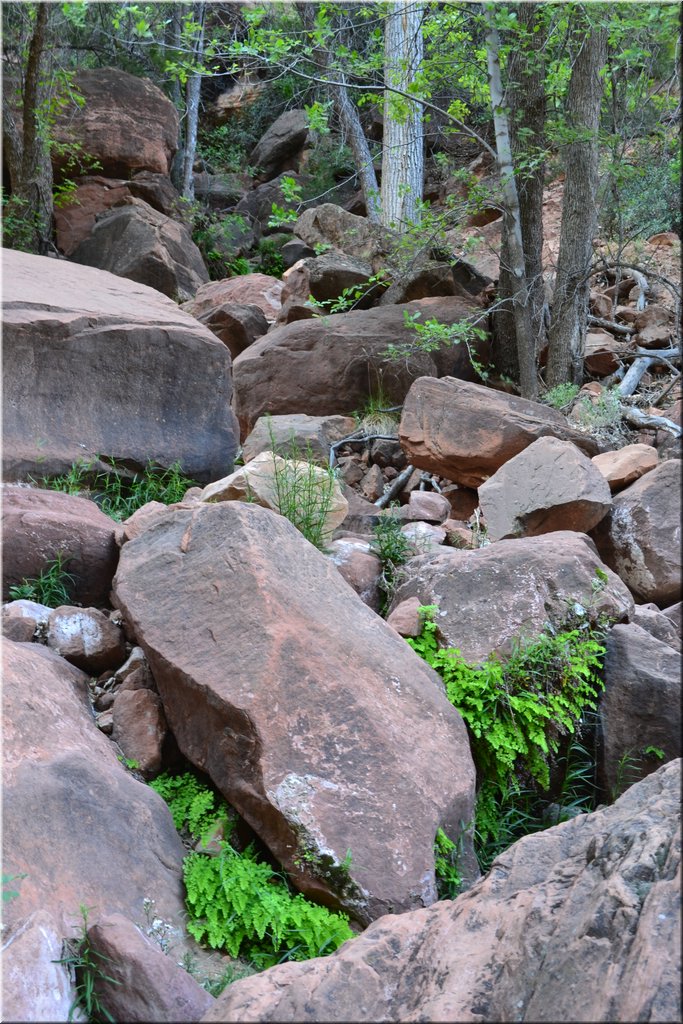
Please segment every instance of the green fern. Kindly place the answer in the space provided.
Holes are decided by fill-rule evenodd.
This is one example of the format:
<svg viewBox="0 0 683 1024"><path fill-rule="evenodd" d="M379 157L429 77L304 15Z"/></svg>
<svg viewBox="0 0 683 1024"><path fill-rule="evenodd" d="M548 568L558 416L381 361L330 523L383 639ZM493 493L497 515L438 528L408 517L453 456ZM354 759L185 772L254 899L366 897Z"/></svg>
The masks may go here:
<svg viewBox="0 0 683 1024"><path fill-rule="evenodd" d="M149 784L167 803L171 812L175 826L178 831L186 828L193 837L200 840L220 822L224 827L223 835L227 838L227 827L231 825L225 803L217 804L217 798L213 791L203 784L192 774L188 772L178 776L171 776L166 773L159 776Z"/></svg>

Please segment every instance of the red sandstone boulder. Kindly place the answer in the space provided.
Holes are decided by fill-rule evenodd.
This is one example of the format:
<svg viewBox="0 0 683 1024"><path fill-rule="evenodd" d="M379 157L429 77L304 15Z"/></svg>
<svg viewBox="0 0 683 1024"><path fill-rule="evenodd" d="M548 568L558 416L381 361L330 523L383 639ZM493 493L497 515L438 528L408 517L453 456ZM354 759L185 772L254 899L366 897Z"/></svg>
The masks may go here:
<svg viewBox="0 0 683 1024"><path fill-rule="evenodd" d="M295 224L295 235L310 246L326 245L350 256L369 261L376 273L380 268L379 257L386 254L393 233L361 216L355 215L332 203L324 203L314 208L309 208L302 213Z"/></svg>
<svg viewBox="0 0 683 1024"><path fill-rule="evenodd" d="M250 461L263 451L271 449L290 455L294 447L303 457L322 465L329 465L331 445L355 432L356 422L352 417L336 416L309 416L302 413L278 416L268 416L259 418L243 444L242 448L245 464Z"/></svg>
<svg viewBox="0 0 683 1024"><path fill-rule="evenodd" d="M680 598L681 582L681 533L680 529L681 461L677 458L661 463L615 497L612 510L592 533L601 557L622 579L636 597L643 601L651 601L663 609Z"/></svg>
<svg viewBox="0 0 683 1024"><path fill-rule="evenodd" d="M140 772L146 778L152 777L161 771L163 742L167 732L166 722L161 701L158 695L147 686L141 670L136 679L128 676L128 685L117 693L113 702L113 738L119 745L125 756L135 761Z"/></svg>
<svg viewBox="0 0 683 1024"><path fill-rule="evenodd" d="M589 456L597 454L597 446L591 438L570 427L561 413L544 405L509 395L475 383L450 377L439 380L428 377L416 380L405 398L399 432L402 447L409 462L417 467L436 473L467 487L477 488L505 463L539 438L549 436L571 441Z"/></svg>
<svg viewBox="0 0 683 1024"><path fill-rule="evenodd" d="M8 597L10 587L21 583L23 579L35 579L61 552L64 570L73 577L71 598L81 604L98 606L107 604L111 584L118 558L114 536L115 524L93 501L60 492L15 485L5 484L2 489L3 574L3 596Z"/></svg>
<svg viewBox="0 0 683 1024"><path fill-rule="evenodd" d="M222 303L201 314L193 313L193 302L183 304L183 309L209 328L228 348L233 360L258 338L266 333L269 325L260 307L254 304L240 304L233 302Z"/></svg>
<svg viewBox="0 0 683 1024"><path fill-rule="evenodd" d="M208 282L209 277L200 252L185 226L155 210L141 199L127 197L115 207L99 215L89 236L72 251L71 258L75 263L98 268L151 287L178 302L184 302L192 298L203 283Z"/></svg>
<svg viewBox="0 0 683 1024"><path fill-rule="evenodd" d="M583 534L562 531L535 537L501 541L473 550L444 547L432 553L415 556L403 567L404 578L396 590L391 610L409 597L418 597L422 605L439 605L436 619L440 644L458 648L467 662L479 663L493 652L505 652L514 638L537 636L547 621L556 627L565 622L571 605L578 601L593 620L602 611L617 621L630 620L635 606L626 585L602 563L591 540ZM595 592L596 568L608 575L605 587Z"/></svg>
<svg viewBox="0 0 683 1024"><path fill-rule="evenodd" d="M629 789L614 805L520 840L497 859L490 871L474 888L454 901L444 900L427 909L383 917L360 936L326 958L281 965L228 986L201 1022L258 1022L432 1021L439 1022L554 1022L675 1021L681 1017L680 896L680 762L674 762Z"/></svg>
<svg viewBox="0 0 683 1024"><path fill-rule="evenodd" d="M440 678L360 600L327 558L309 545L287 520L253 504L223 502L169 511L123 548L113 591L128 628L147 655L169 725L183 754L210 778L268 846L296 886L311 897L346 910L363 923L390 910L403 911L435 900L433 841L439 824L457 838L473 813L474 771L463 721L446 698ZM350 849L352 862L347 871L338 871ZM464 871L473 870L465 855Z"/></svg>
<svg viewBox="0 0 683 1024"><path fill-rule="evenodd" d="M230 473L237 442L230 404L232 386L230 356L224 345L210 332L157 291L96 269L3 249L3 371L4 375L3 430L5 479L50 476L65 472L78 460L110 456L129 470L143 471L150 459L167 468L178 460L186 474L202 483Z"/></svg>
<svg viewBox="0 0 683 1024"><path fill-rule="evenodd" d="M249 164L257 169L259 177L264 181L269 181L282 171L290 169L298 169L300 153L307 139L309 130L308 116L305 110L291 109L281 114L262 136L250 154Z"/></svg>
<svg viewBox="0 0 683 1024"><path fill-rule="evenodd" d="M593 457L592 461L604 476L608 483L612 493L617 493L657 466L659 459L657 449L648 444L632 444L615 451L609 451L601 453Z"/></svg>
<svg viewBox="0 0 683 1024"><path fill-rule="evenodd" d="M52 132L56 141L63 144L80 144L83 151L100 162L102 175L127 179L141 169L168 175L177 144L178 134L178 114L171 100L148 79L138 77L116 68L96 68L75 71L74 85L85 101L81 108L71 104L57 112ZM61 158L54 157L57 169Z"/></svg>
<svg viewBox="0 0 683 1024"><path fill-rule="evenodd" d="M214 311L225 308L229 309L231 305L255 305L260 309L269 324L274 321L281 307L281 296L284 285L282 281L268 275L255 273L207 283L201 286L192 300L182 306L183 310L196 318L211 317Z"/></svg>
<svg viewBox="0 0 683 1024"><path fill-rule="evenodd" d="M381 381L383 392L390 404L401 404L416 377L443 372L469 379L474 376L466 350L457 346L443 353L419 353L408 359L390 359L387 354L388 344L409 345L414 341L414 333L404 322L404 312L419 312L429 317L438 317L443 323L457 323L471 315L474 308L469 300L455 297L436 299L339 314L296 322L272 330L239 356L234 362L235 406L244 438L259 417L265 414L305 413L311 415L347 414L362 409Z"/></svg>
<svg viewBox="0 0 683 1024"><path fill-rule="evenodd" d="M188 948L184 929L185 913L181 866L185 852L167 806L157 794L134 779L118 761L115 748L96 728L87 695L87 677L44 646L3 642L3 873L27 876L14 884L21 895L3 904L3 1019L11 1021L65 1021L74 996L73 979L65 967L51 962L61 957L63 939L77 935L82 922L78 907L89 906L92 925L101 914L120 913L146 931L145 899L153 900L154 916L167 923L168 952L178 960Z"/></svg>
<svg viewBox="0 0 683 1024"><path fill-rule="evenodd" d="M92 676L97 676L106 670L118 668L125 661L125 645L123 633L120 628L101 612L94 608L80 608L63 605L51 611L48 622L47 645L66 660Z"/></svg>
<svg viewBox="0 0 683 1024"><path fill-rule="evenodd" d="M561 530L571 530L586 534L604 517L612 505L609 486L599 469L571 442L552 437L542 437L509 460L479 487L480 507L486 521L488 539L492 541L521 536L529 537Z"/></svg>
<svg viewBox="0 0 683 1024"><path fill-rule="evenodd" d="M639 625L631 623L613 626L607 637L604 674L605 688L599 703L599 714L601 741L599 776L604 792L614 796L630 785L659 768L662 762L681 757L681 694L680 651L654 636Z"/></svg>
<svg viewBox="0 0 683 1024"><path fill-rule="evenodd" d="M282 294L282 302L306 303L311 296L318 303L338 299L346 289L353 289L358 295L353 309L366 309L373 305L384 290L381 285L369 283L373 272L370 264L355 257L351 257L338 252L327 252L321 255L301 259L283 274L284 288Z"/></svg>

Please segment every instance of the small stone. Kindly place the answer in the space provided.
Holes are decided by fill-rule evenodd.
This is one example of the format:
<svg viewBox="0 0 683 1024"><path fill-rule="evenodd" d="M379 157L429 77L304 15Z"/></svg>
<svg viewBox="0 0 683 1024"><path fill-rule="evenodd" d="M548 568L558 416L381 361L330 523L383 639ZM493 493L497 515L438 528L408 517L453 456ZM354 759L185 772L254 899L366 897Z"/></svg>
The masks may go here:
<svg viewBox="0 0 683 1024"><path fill-rule="evenodd" d="M443 495L433 491L414 491L409 495L408 508L408 515L411 520L418 520L438 524L442 524L449 516L451 512L450 502Z"/></svg>
<svg viewBox="0 0 683 1024"><path fill-rule="evenodd" d="M107 735L111 735L113 728L113 709L109 709L96 716L96 724L99 729Z"/></svg>

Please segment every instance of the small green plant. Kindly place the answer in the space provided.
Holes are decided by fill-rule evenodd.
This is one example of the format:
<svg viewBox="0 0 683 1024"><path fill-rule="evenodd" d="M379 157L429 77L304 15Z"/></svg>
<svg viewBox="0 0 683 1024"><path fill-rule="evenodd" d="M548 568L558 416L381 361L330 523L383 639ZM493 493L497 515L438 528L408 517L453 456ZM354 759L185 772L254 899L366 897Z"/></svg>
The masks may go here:
<svg viewBox="0 0 683 1024"><path fill-rule="evenodd" d="M10 600L30 600L51 608L56 608L62 605L71 604L74 581L74 577L65 571L64 564L69 560L62 552L58 552L55 558L47 563L37 578L24 579L21 584L10 587L9 592Z"/></svg>
<svg viewBox="0 0 683 1024"><path fill-rule="evenodd" d="M2 247L31 253L36 251L36 220L29 212L30 205L28 201L15 194L8 196L4 190L0 190L2 210Z"/></svg>
<svg viewBox="0 0 683 1024"><path fill-rule="evenodd" d="M630 786L644 777L652 768L652 764L665 759L666 755L662 749L651 744L638 749L629 748L621 755L617 763L615 781L609 793L611 802L615 802Z"/></svg>
<svg viewBox="0 0 683 1024"><path fill-rule="evenodd" d="M105 973L105 964L113 962L109 958L95 950L91 945L88 935L88 916L91 909L81 904L80 909L82 923L79 937L65 941L66 954L61 958L52 962L64 965L75 977L75 998L70 1008L67 1020L71 1023L76 1009L80 1008L92 1024L99 1024L104 1021L115 1024L113 1017L102 1003L96 987L99 981L117 985L122 983Z"/></svg>
<svg viewBox="0 0 683 1024"><path fill-rule="evenodd" d="M286 203L296 205L296 210L293 206L285 207L273 202L271 208L271 214L266 225L270 228L275 228L296 222L298 218L298 208L302 200L302 187L293 177L284 176L280 179L279 187Z"/></svg>
<svg viewBox="0 0 683 1024"><path fill-rule="evenodd" d="M477 376L486 383L491 372L480 360L475 349L476 341L483 341L487 336L486 331L467 321L451 324L445 324L434 318L421 322L422 314L418 311L411 314L405 309L404 314L404 325L414 333L414 337L408 342L398 344L390 343L383 354L392 361L409 360L419 353L429 353L439 351L462 343L466 347L470 363Z"/></svg>
<svg viewBox="0 0 683 1024"><path fill-rule="evenodd" d="M293 440L288 449L276 443L271 428L270 437L273 455L275 497L278 511L294 525L310 543L322 551L329 538L328 516L333 506L335 497L336 473L332 467L322 468L314 464L315 457L309 442L302 453Z"/></svg>
<svg viewBox="0 0 683 1024"><path fill-rule="evenodd" d="M271 238L261 238L258 244L259 268L261 273L276 277L281 278L285 269L284 260L280 250L280 246Z"/></svg>
<svg viewBox="0 0 683 1024"><path fill-rule="evenodd" d="M259 860L252 844L241 855L225 840L232 830L229 808L215 792L189 772L179 776L161 775L150 784L168 803L177 829L186 829L194 839L203 839L222 822L224 840L220 842L221 851L218 857L193 852L185 859L183 870L191 919L187 926L190 935L216 949L225 949L234 957L244 953L260 968L288 959L301 960L331 952L352 935L346 917L311 903L300 894L293 894L288 885L270 865Z"/></svg>
<svg viewBox="0 0 683 1024"><path fill-rule="evenodd" d="M393 596L399 577L401 567L415 554L414 544L401 530L403 523L400 517L399 506L395 503L381 512L378 521L373 530L373 539L370 545L371 551L378 555L382 568L379 585L384 594L382 613L384 614Z"/></svg>
<svg viewBox="0 0 683 1024"><path fill-rule="evenodd" d="M186 490L197 482L184 476L179 461L165 469L150 460L143 473L136 473L130 479L118 472L116 461L112 459L107 461L112 469L106 471L94 469L94 463L84 460L73 464L68 472L60 476L41 479L39 486L71 494L91 496L104 512L116 521L122 521L146 503L153 501L169 504L181 501Z"/></svg>
<svg viewBox="0 0 683 1024"><path fill-rule="evenodd" d="M563 410L569 407L579 392L579 386L572 383L565 383L550 389L542 396L542 402L558 410Z"/></svg>
<svg viewBox="0 0 683 1024"><path fill-rule="evenodd" d="M15 883L28 876L27 873L12 874L3 872L2 875L2 902L8 902L19 897L19 893L17 890L5 888L15 881Z"/></svg>
<svg viewBox="0 0 683 1024"><path fill-rule="evenodd" d="M140 765L137 760L121 756L118 756L118 759L128 770L133 771L139 770Z"/></svg>
<svg viewBox="0 0 683 1024"><path fill-rule="evenodd" d="M337 298L317 301L316 305L327 309L328 314L342 313L354 310L365 298L379 292L385 288L389 282L388 274L385 270L381 270L375 274L371 275L365 282L345 288Z"/></svg>
<svg viewBox="0 0 683 1024"><path fill-rule="evenodd" d="M463 882L459 867L460 846L449 838L440 827L437 831L434 844L435 872L439 899L454 899L461 893Z"/></svg>
<svg viewBox="0 0 683 1024"><path fill-rule="evenodd" d="M368 434L383 434L397 436L400 417L399 411L391 406L391 400L384 391L381 382L376 391L370 394L362 411L354 413L358 430L362 429Z"/></svg>

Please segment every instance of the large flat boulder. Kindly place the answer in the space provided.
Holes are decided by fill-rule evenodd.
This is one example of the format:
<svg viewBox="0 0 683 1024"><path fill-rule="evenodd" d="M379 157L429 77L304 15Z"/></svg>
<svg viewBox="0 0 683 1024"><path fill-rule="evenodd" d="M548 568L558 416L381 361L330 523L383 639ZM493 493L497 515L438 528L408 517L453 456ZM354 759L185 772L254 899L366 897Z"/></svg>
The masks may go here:
<svg viewBox="0 0 683 1024"><path fill-rule="evenodd" d="M310 415L349 414L364 407L369 397L381 391L391 406L402 403L416 377L446 373L471 380L474 376L465 346L455 346L444 353L417 353L410 358L389 359L386 354L388 345L404 346L415 342L415 334L404 322L404 313L420 313L426 319L434 317L447 324L458 323L470 317L477 307L461 297L445 297L404 304L338 314L294 322L270 331L237 357L234 364L235 410L240 422L243 438L250 431L258 418L268 412L274 415L301 413Z"/></svg>
<svg viewBox="0 0 683 1024"><path fill-rule="evenodd" d="M80 106L69 104L56 112L52 133L56 141L63 144L80 144L83 151L100 162L102 174L108 177L129 179L136 171L145 170L168 175L178 140L178 114L171 100L153 82L118 69L106 68L80 69L74 73L74 87L86 101ZM63 157L55 156L54 160L58 168Z"/></svg>
<svg viewBox="0 0 683 1024"><path fill-rule="evenodd" d="M146 900L152 900L153 916L167 924L168 948L177 959L189 948L184 929L185 914L181 865L185 852L165 802L150 788L135 780L117 759L115 748L95 726L87 694L87 676L41 645L3 642L3 873L27 876L11 885L20 895L3 904L3 1019L10 1021L65 1021L75 992L68 970L51 962L62 956L62 940L76 935L81 924L80 905L89 906L91 924L106 913L119 913L148 933Z"/></svg>
<svg viewBox="0 0 683 1024"><path fill-rule="evenodd" d="M681 459L670 459L660 464L614 497L612 510L591 533L603 560L620 576L640 601L653 602L662 609L679 600L681 591Z"/></svg>
<svg viewBox="0 0 683 1024"><path fill-rule="evenodd" d="M553 1022L676 1021L681 1017L680 761L668 765L630 789L614 805L520 840L499 857L485 878L458 899L399 916L386 916L327 958L280 965L229 986L201 1022L330 1022L363 1021Z"/></svg>
<svg viewBox="0 0 683 1024"><path fill-rule="evenodd" d="M439 380L427 377L415 380L405 399L399 432L402 447L410 463L417 467L438 474L467 487L477 488L509 460L540 438L549 436L572 442L590 458L598 453L597 445L590 437L572 428L561 413L547 406L498 391L451 375Z"/></svg>
<svg viewBox="0 0 683 1024"><path fill-rule="evenodd" d="M593 620L602 612L617 621L630 620L634 610L633 600L625 584L601 562L594 545L587 536L569 531L560 531L536 537L501 541L473 550L444 548L430 554L418 555L404 566L404 577L396 591L391 610L409 598L418 597L422 605L438 605L439 613L436 618L440 643L459 649L467 662L479 663L493 652L505 653L514 638L538 636L547 621L556 627L564 623L573 604L579 602ZM603 586L596 572L597 568L608 577Z"/></svg>
<svg viewBox="0 0 683 1024"><path fill-rule="evenodd" d="M474 771L464 724L446 698L440 678L364 603L324 555L308 544L287 520L262 507L238 502L222 502L159 513L137 537L124 544L113 592L129 629L149 660L169 725L184 756L212 778L217 787L260 836L301 891L366 923L388 911L401 912L436 900L432 843L439 825L458 837L472 817Z"/></svg>
<svg viewBox="0 0 683 1024"><path fill-rule="evenodd" d="M493 541L520 536L535 536L560 530L570 530L586 533L600 522L612 505L609 485L600 470L571 442L552 437L541 437L508 461L479 487L480 508L485 518L489 539Z"/></svg>
<svg viewBox="0 0 683 1024"><path fill-rule="evenodd" d="M126 196L115 206L99 215L89 235L71 252L71 259L76 263L98 268L152 287L178 302L186 302L193 298L199 288L210 280L201 255L186 226L154 209L142 199Z"/></svg>
<svg viewBox="0 0 683 1024"><path fill-rule="evenodd" d="M73 578L71 598L82 605L102 606L108 603L109 593L118 558L118 550L114 539L115 522L101 511L94 501L61 492L5 483L2 488L3 578L3 600L9 597L9 588L21 583L23 579L34 579L61 554L65 571Z"/></svg>
<svg viewBox="0 0 683 1024"><path fill-rule="evenodd" d="M5 480L19 480L30 474L37 478L66 472L76 460L110 456L128 469L143 470L150 459L167 468L178 460L186 474L204 483L230 473L237 445L236 426L230 406L232 388L230 356L225 346L208 330L155 290L89 267L3 249L3 428Z"/></svg>
<svg viewBox="0 0 683 1024"><path fill-rule="evenodd" d="M290 168L298 168L298 158L308 136L309 124L307 112L301 109L291 109L282 113L266 131L251 152L249 159L250 165L256 168L259 178L264 181L269 181L281 171Z"/></svg>

